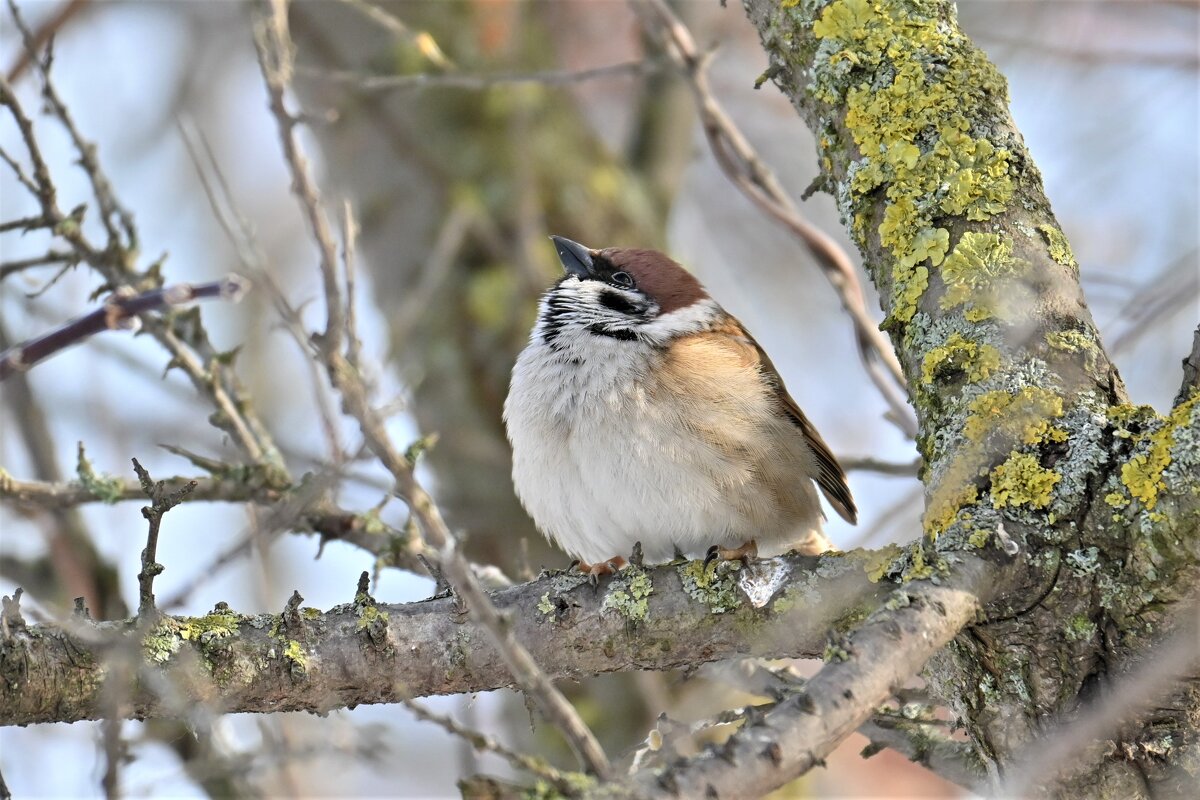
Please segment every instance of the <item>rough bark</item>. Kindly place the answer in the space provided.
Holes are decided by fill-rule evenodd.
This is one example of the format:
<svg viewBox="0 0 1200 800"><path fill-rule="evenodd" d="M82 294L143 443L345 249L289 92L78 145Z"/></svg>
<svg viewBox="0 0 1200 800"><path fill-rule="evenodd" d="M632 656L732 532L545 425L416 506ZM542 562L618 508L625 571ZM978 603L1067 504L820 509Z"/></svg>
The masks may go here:
<svg viewBox="0 0 1200 800"><path fill-rule="evenodd" d="M1008 113L1006 81L957 27L952 3L936 0L745 0L771 62L769 73L817 136L825 188L833 194L882 299L888 329L914 392L927 492L925 535L938 551L973 549L1001 532L1019 552L1020 586L997 599L990 624L973 628L937 656L928 676L960 715L982 756L1001 774L1013 753L1091 699L1102 699L1108 683L1137 664L1174 625L1170 611L1197 583L1200 552L1200 405L1195 388L1185 390L1169 416L1128 405L1119 376L1105 354L1079 288L1077 266L1043 192L1040 176ZM1115 742L1048 789L1069 796L1148 796L1197 770L1197 684L1182 684L1173 703L1124 730Z"/></svg>
<svg viewBox="0 0 1200 800"><path fill-rule="evenodd" d="M400 605L378 604L362 593L352 602L323 613L294 604L282 614L242 615L223 607L204 617L163 617L150 627L139 629L136 620L97 623L78 617L71 626L19 624L9 617L0 644L0 725L97 719L104 714L106 663L115 650L140 650L144 657L127 706L130 718L169 716L180 711L156 687L178 685L177 693L227 712L324 711L361 704L394 702L403 697L482 691L513 685L510 673L487 636L450 597ZM577 574L555 574L493 594L494 603L511 618L512 632L551 678L578 678L606 672L682 668L741 655L769 657L818 657L825 651L829 629L846 630L878 606L896 586L878 579L889 560L857 552L816 558L790 555L742 571L724 563L699 579L701 562L628 570L596 587ZM760 609L752 606L738 582L748 586L754 577L762 588Z"/></svg>

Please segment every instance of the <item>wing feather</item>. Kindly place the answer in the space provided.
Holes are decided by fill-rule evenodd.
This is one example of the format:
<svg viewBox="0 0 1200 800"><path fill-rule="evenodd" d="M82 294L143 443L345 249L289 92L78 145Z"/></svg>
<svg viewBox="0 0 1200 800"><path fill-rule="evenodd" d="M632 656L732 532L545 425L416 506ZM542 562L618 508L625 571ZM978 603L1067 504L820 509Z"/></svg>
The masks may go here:
<svg viewBox="0 0 1200 800"><path fill-rule="evenodd" d="M814 479L831 505L843 519L852 524L857 523L857 509L847 482L846 476L835 457L814 426L788 392L781 377L768 356L758 343L741 325L734 317L728 315L726 324L718 327L717 331L752 348L760 369L774 393L780 408L799 430L816 459L818 472Z"/></svg>

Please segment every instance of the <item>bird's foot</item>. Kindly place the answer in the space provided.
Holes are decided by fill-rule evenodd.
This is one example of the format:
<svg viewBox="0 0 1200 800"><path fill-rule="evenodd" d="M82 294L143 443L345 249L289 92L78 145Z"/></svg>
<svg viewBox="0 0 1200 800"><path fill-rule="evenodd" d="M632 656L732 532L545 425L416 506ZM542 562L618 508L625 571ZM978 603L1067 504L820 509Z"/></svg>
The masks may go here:
<svg viewBox="0 0 1200 800"><path fill-rule="evenodd" d="M758 549L756 541L752 539L736 548L725 548L715 544L707 550L704 562L705 570L713 560L729 561L736 560L748 561L757 558Z"/></svg>
<svg viewBox="0 0 1200 800"><path fill-rule="evenodd" d="M589 564L580 560L576 561L573 566L588 577L591 582L595 583L599 577L614 574L627 563L625 558L621 556L615 556L611 558L594 564Z"/></svg>

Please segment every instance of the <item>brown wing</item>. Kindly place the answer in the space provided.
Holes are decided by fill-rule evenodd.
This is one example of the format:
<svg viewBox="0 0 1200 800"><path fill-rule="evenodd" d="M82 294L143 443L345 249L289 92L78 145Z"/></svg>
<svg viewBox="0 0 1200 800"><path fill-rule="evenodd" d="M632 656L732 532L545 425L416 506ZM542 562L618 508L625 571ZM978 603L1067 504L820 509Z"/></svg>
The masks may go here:
<svg viewBox="0 0 1200 800"><path fill-rule="evenodd" d="M843 519L852 524L857 523L857 509L848 486L846 476L836 459L813 425L787 391L782 379L767 354L752 336L731 316L727 314L727 322L716 330L752 347L757 355L760 369L774 391L781 408L801 432L817 461L818 473L815 477L816 482L831 505Z"/></svg>

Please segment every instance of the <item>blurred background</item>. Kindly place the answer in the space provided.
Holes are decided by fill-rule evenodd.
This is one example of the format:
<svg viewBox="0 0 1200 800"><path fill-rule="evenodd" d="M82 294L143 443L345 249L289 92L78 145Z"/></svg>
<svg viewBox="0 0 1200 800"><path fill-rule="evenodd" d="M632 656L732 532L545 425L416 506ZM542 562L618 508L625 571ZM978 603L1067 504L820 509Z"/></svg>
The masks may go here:
<svg viewBox="0 0 1200 800"><path fill-rule="evenodd" d="M886 407L859 364L852 329L833 292L795 240L752 207L721 174L705 143L687 86L648 41L624 1L445 0L363 3L311 0L291 7L304 142L330 207L349 199L361 223L360 327L400 444L437 432L421 472L474 560L496 564L517 578L568 562L543 542L513 496L500 411L512 362L532 324L537 295L559 271L548 233L594 245L663 248L691 269L762 344L838 456L911 463L915 448L883 417ZM1079 262L1090 308L1135 402L1168 407L1198 313L1200 16L1195 2L959 2L961 23L1009 78L1013 110ZM206 143L271 272L315 331L324 319L315 252L292 195L252 44L250 6L235 2L58 1L17 3L33 30L54 30L54 80L139 226L144 266L162 256L168 283L207 281L244 269L206 196L188 141ZM18 479L63 480L73 478L79 441L102 472L129 477L132 456L158 477L196 472L159 443L236 462L235 448L205 420L211 412L150 338L109 332L0 386L0 465ZM214 747L239 765L238 780L269 795L456 797L455 780L478 771L507 776L507 768L396 707L365 707L328 716L225 717L214 728ZM175 613L205 613L221 600L244 612L279 611L294 588L321 609L348 600L371 555L333 541L317 556L316 538L285 535L214 571L212 557L245 535L249 513L240 505L190 503L167 515L160 550L159 597L191 587ZM137 603L138 554L146 539L138 502L48 514L0 506L0 592L24 586L26 607L53 616L84 595L95 617L122 617ZM202 316L218 349L241 348L236 367L295 475L320 468L327 456L306 356L282 330L265 291L253 291L240 305L206 304ZM673 2L702 47L716 46L710 76L716 96L797 198L816 176L814 143L788 103L770 84L753 89L767 61L738 3ZM687 722L749 700L702 675L602 676L569 691L612 755L637 747L661 710ZM0 766L16 797L96 797L104 764L97 724L0 729ZM28 339L92 308L99 278L82 265L48 285L56 269L20 270L0 283L2 346ZM856 736L819 771L779 793L784 796L954 796L959 791L891 753L861 763ZM862 513L856 529L831 514L830 537L845 550L918 536L921 490L916 478L857 470L849 478ZM219 785L213 769L187 761L178 730L126 722L131 758L122 778L129 796L203 796ZM534 730L519 696L499 693L429 700L429 706L568 767L572 762L551 731ZM39 117L36 130L67 210L90 198L62 129ZM0 62L29 112L39 109L38 82L7 14L0 26ZM365 511L386 498L386 474L364 461L338 489L342 506ZM387 568L372 591L384 603L428 597L432 581ZM30 216L37 207L8 169L0 169L0 222ZM4 263L46 252L47 239L7 231L0 238ZM801 208L849 249L830 197L818 193ZM555 72L551 82L493 82L457 78ZM12 117L3 115L0 142L7 153L24 154ZM380 513L399 528L406 514L397 500ZM583 81L563 74L625 64Z"/></svg>

